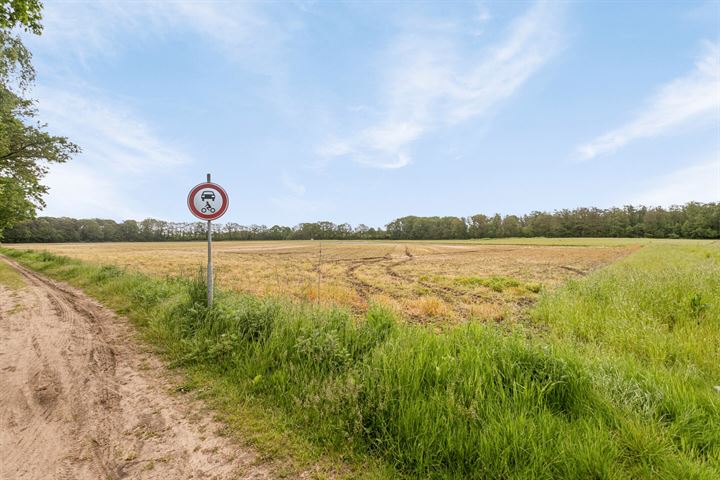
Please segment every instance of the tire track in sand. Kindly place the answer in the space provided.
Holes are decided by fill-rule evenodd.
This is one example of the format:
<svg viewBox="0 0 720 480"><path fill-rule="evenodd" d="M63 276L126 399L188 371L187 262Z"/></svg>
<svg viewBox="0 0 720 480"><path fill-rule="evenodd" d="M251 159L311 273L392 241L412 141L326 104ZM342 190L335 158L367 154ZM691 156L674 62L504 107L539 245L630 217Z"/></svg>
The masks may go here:
<svg viewBox="0 0 720 480"><path fill-rule="evenodd" d="M268 467L259 464L255 453L216 433L221 427L198 402L169 393L171 381L156 373L164 368L160 361L137 347L130 327L108 310L76 290L43 277L9 260L0 257L22 275L26 285L14 292L0 285L0 459L0 478L17 480L46 478L87 480L106 479L262 479L274 478Z"/></svg>

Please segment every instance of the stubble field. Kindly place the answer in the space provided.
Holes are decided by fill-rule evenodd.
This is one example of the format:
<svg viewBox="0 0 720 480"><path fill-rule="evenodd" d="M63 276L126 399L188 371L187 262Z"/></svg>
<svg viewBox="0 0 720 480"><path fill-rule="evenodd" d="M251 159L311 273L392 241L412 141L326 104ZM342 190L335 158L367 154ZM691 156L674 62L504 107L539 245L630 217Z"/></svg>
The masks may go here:
<svg viewBox="0 0 720 480"><path fill-rule="evenodd" d="M354 312L363 313L372 303L380 303L415 321L455 321L471 318L494 321L515 317L545 289L551 289L571 278L583 276L640 248L642 241L579 239L512 239L504 241L407 242L302 241L246 242L215 242L213 246L217 287L266 296L288 296L296 299L350 307ZM174 242L170 243L117 243L20 245L16 247L44 250L97 264L112 264L160 276L192 276L205 265L207 252L205 242Z"/></svg>

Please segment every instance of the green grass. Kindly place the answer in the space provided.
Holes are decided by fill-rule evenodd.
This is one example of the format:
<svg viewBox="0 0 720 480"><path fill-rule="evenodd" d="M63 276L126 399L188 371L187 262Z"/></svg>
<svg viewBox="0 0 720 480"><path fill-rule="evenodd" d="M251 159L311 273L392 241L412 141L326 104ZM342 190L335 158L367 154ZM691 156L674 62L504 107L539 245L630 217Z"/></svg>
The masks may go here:
<svg viewBox="0 0 720 480"><path fill-rule="evenodd" d="M665 245L658 245L641 251L582 280L572 280L559 290L543 298L533 313L537 321L550 326L558 339L575 344L588 353L616 357L673 372L686 374L709 381L720 382L720 246L693 246L682 248Z"/></svg>
<svg viewBox="0 0 720 480"><path fill-rule="evenodd" d="M469 277L458 277L453 280L458 285L469 287L474 287L481 286L489 288L496 292L502 292L509 288L519 288L530 292L537 293L541 291L542 287L539 283L527 283L513 278L500 276L478 277L471 276Z"/></svg>
<svg viewBox="0 0 720 480"><path fill-rule="evenodd" d="M403 243L433 243L474 245L472 244L487 245L520 245L543 246L577 246L581 247L588 246L613 247L657 245L674 245L683 247L692 246L708 246L718 242L713 240L679 239L626 238L604 237L562 237L511 237L509 238L494 238L458 240L429 241L425 240L411 241L403 241Z"/></svg>
<svg viewBox="0 0 720 480"><path fill-rule="evenodd" d="M4 262L0 261L0 284L12 290L15 290L22 287L24 285L24 281L21 275L16 271Z"/></svg>
<svg viewBox="0 0 720 480"><path fill-rule="evenodd" d="M720 395L711 388L720 383L720 250L716 243L653 243L620 262L552 292L543 292L526 323L509 331L473 322L438 333L425 327L399 323L392 314L376 306L361 319L341 310L220 292L212 309L205 307L203 281L152 278L109 266L93 266L49 254L3 250L31 267L79 286L130 318L173 364L185 369L192 389L200 389L233 425L254 422L255 426L237 427L269 456L287 456L301 466L327 457L346 466L330 474L373 478L664 478L718 478L720 474Z"/></svg>

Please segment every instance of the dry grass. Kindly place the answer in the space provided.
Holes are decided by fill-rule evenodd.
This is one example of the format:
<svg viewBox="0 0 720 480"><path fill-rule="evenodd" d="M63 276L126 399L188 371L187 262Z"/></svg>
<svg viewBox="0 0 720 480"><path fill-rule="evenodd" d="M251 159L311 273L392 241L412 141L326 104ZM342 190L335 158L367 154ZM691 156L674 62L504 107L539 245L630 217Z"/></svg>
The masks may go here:
<svg viewBox="0 0 720 480"><path fill-rule="evenodd" d="M456 321L467 318L495 321L511 318L535 300L542 288L552 288L570 278L583 275L640 248L640 242L605 243L593 241L591 245L546 245L551 241L541 241L534 245L503 244L499 245L476 241L458 242L359 242L322 241L322 264L319 253L321 241L289 241L285 242L217 242L213 244L217 287L261 295L288 296L298 299L349 306L357 312L364 312L372 302L384 304L412 319ZM161 276L192 275L206 262L206 244L202 242L179 242L175 243L119 243L19 245L15 247L44 250L98 264L114 264ZM320 280L318 293L318 271Z"/></svg>

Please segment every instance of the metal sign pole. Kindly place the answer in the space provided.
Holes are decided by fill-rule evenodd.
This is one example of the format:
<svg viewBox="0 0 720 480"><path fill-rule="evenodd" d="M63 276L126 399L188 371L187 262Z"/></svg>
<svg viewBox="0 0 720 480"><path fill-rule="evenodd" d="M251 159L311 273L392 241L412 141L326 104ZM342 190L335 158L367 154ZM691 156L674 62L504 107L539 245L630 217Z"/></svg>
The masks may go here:
<svg viewBox="0 0 720 480"><path fill-rule="evenodd" d="M212 231L211 220L207 220L208 253L207 276L207 301L208 307L212 307L213 299L213 274L212 251ZM211 175L209 172L207 175L207 182L211 182Z"/></svg>
<svg viewBox="0 0 720 480"><path fill-rule="evenodd" d="M212 253L212 221L217 219L224 215L228 208L229 204L229 198L226 191L220 186L211 182L211 174L208 173L206 182L198 184L190 190L187 199L187 204L189 209L194 216L202 220L207 221L207 249L208 253L207 266L207 304L210 308L213 303L213 291L214 277Z"/></svg>

